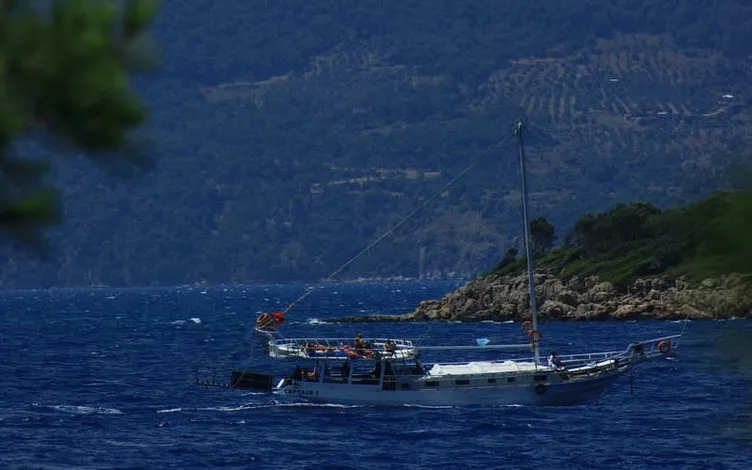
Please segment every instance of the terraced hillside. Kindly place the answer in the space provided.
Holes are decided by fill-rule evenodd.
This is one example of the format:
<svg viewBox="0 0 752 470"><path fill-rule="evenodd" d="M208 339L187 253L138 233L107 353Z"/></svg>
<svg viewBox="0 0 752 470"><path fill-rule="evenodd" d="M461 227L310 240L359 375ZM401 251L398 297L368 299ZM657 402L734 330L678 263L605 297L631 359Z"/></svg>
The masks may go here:
<svg viewBox="0 0 752 470"><path fill-rule="evenodd" d="M744 156L750 122L749 95L746 84L750 77L750 61L733 60L711 50L678 48L668 36L624 35L581 50L577 54L546 57L522 57L509 61L478 85L454 87L451 75L420 75L420 68L390 65L373 54L317 57L306 72L254 83L229 83L201 90L210 102L250 103L274 115L276 102L302 91L311 95L302 103L327 115L330 143L355 149L329 158L350 163L349 168L329 166L328 180L315 181L310 187L313 193L347 182L356 185L346 194L355 196L389 181L404 185L404 179L417 181L424 175L440 176L447 167L458 169L457 156L468 153L489 153L493 173L469 177L487 189L470 195L474 204L487 209L495 198L504 201L503 207L493 207L513 218L518 200L513 147L498 148L493 145L508 131L515 116L527 117L530 127L532 199L538 210L564 226L583 211L600 210L617 201L645 199L665 205L690 201L722 183L730 161ZM360 93L374 87L397 99L401 89L423 95L425 108L432 108L430 119L408 119L385 122L371 105L371 97ZM357 164L363 153L368 154L368 161L399 168L414 164L422 165L408 170L363 168ZM493 184L499 168L492 158L508 158L501 164L503 188ZM510 221L503 243L511 243L514 221ZM384 190L395 197L410 195Z"/></svg>
<svg viewBox="0 0 752 470"><path fill-rule="evenodd" d="M539 129L555 140L556 145L537 149L535 157L547 163L537 165L533 171L553 173L561 172L572 178L611 182L613 186L604 196L621 199L632 197L652 200L666 194L673 198L694 197L701 188L693 184L697 177L719 176L727 167L729 159L743 155L750 133L750 95L745 83L750 77L750 62L733 60L708 50L677 49L667 37L629 36L616 40L600 41L596 47L585 49L576 55L552 58L522 58L494 74L487 84L481 87L475 106L491 106L495 103L512 102L517 104Z"/></svg>
<svg viewBox="0 0 752 470"><path fill-rule="evenodd" d="M510 136L512 123L521 116L529 120L528 152L532 210L554 222L561 237L582 213L604 211L617 202L645 200L663 207L695 201L727 183L729 163L749 157L751 60L736 47L752 36L739 27L727 39L715 33L752 15L744 2L709 3L687 17L682 0L656 2L656 10L642 11L630 2L545 2L549 7L486 0L418 2L309 2L298 10L292 2L248 2L230 7L201 0L172 1L160 27L169 59L163 72L139 83L153 110L148 130L159 165L146 176L122 182L84 165L60 166L59 177L66 190L67 223L55 234L56 258L42 263L10 253L0 275L3 285L175 284L205 281L210 283L317 279L326 276L477 159L478 164L419 215L343 273L343 277L404 275L470 276L494 266L506 248L518 244L520 229L517 159ZM697 23L706 30L705 36L689 34ZM692 18L684 28L675 18ZM673 21L669 28L655 18Z"/></svg>

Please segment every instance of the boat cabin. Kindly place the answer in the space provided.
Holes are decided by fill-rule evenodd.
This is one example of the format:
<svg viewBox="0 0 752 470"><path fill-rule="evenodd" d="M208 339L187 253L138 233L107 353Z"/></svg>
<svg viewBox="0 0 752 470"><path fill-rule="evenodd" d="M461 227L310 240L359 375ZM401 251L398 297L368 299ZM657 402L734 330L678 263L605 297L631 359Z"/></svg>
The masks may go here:
<svg viewBox="0 0 752 470"><path fill-rule="evenodd" d="M298 364L289 378L296 382L315 382L327 384L369 385L378 385L387 390L394 387L398 378L414 378L423 377L426 373L426 369L416 357L404 358L365 358L354 359L346 358L314 358L310 367L302 367Z"/></svg>

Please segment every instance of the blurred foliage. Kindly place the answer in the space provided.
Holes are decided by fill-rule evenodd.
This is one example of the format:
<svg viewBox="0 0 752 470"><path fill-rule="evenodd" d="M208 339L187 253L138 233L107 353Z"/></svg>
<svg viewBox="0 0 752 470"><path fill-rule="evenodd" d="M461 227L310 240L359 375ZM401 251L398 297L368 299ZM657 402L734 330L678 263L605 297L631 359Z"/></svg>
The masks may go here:
<svg viewBox="0 0 752 470"><path fill-rule="evenodd" d="M57 193L49 176L50 166L43 155L29 155L14 147L14 141L31 137L38 142L46 142L62 153L71 150L85 153L96 159L111 159L114 151L137 163L144 163L142 154L124 152L129 145L127 133L145 120L145 111L129 82L129 74L141 70L145 32L157 11L154 0L131 0L124 3L96 0L60 0L49 3L8 0L0 0L0 228L10 232L23 242L38 242L41 227L60 221L61 210Z"/></svg>
<svg viewBox="0 0 752 470"><path fill-rule="evenodd" d="M748 54L752 6L744 0L649 0L645 1L551 0L518 3L511 0L361 0L251 0L228 2L209 0L169 0L153 25L166 62L156 73L134 79L133 88L150 103L150 124L140 135L151 140L159 166L132 182L104 176L80 159L53 166L54 183L62 189L66 223L52 231L59 254L49 262L30 261L12 251L0 252L0 282L7 286L229 283L318 279L328 275L477 159L480 163L425 210L346 270L342 277L403 275L433 277L473 276L503 256L506 246L519 246L520 225L517 156L509 134L516 118L529 118L528 149L531 218L544 214L562 237L583 213L603 211L619 202L642 200L663 208L700 200L723 183L722 169L752 134L752 119L746 91L751 78ZM44 155L36 138L19 145L26 155Z"/></svg>

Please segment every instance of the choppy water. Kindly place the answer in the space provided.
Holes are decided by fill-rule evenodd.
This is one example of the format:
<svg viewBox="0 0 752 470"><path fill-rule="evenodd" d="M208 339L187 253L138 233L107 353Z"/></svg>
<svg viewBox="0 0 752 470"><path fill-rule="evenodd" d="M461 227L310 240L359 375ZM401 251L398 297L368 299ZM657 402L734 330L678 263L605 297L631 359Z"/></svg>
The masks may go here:
<svg viewBox="0 0 752 470"><path fill-rule="evenodd" d="M127 289L4 291L0 295L0 468L195 468L206 467L307 469L336 468L469 468L574 468L752 468L752 359L752 321L694 322L688 325L679 359L641 366L637 371L633 394L626 379L610 390L599 403L587 406L552 408L516 406L496 408L355 407L314 405L246 393L191 385L191 365L197 361L233 364L257 359L258 343L249 328L258 312L286 305L306 288L299 284L222 288ZM342 325L325 321L330 317L373 312L400 313L413 309L421 299L438 297L455 285L451 283L332 284L316 292L289 314L284 329L286 335L354 336L355 332L467 344L482 336L493 342L520 341L518 324L461 323ZM680 323L657 321L624 323L549 323L542 325L544 345L558 348L560 354L623 348L632 340L678 332Z"/></svg>

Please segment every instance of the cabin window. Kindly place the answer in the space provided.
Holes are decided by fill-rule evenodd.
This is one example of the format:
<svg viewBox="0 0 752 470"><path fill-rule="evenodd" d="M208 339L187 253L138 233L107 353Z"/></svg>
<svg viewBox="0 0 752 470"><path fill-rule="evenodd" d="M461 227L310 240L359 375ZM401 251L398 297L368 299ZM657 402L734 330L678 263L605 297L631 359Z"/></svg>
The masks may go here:
<svg viewBox="0 0 752 470"><path fill-rule="evenodd" d="M425 384L426 387L437 387L439 386L439 382L437 381L426 381Z"/></svg>
<svg viewBox="0 0 752 470"><path fill-rule="evenodd" d="M488 380L487 378L487 383L492 384L492 383L496 383L496 379L494 378L489 378Z"/></svg>
<svg viewBox="0 0 752 470"><path fill-rule="evenodd" d="M403 383L401 386L402 389L410 389L410 384L408 383Z"/></svg>
<svg viewBox="0 0 752 470"><path fill-rule="evenodd" d="M459 379L461 380L457 380L454 382L458 385L468 385L470 382L470 380L466 379Z"/></svg>
<svg viewBox="0 0 752 470"><path fill-rule="evenodd" d="M547 379L547 375L541 374L537 375L534 375L534 381L546 381Z"/></svg>
<svg viewBox="0 0 752 470"><path fill-rule="evenodd" d="M508 377L507 380L508 383L514 382L516 381L516 377Z"/></svg>
<svg viewBox="0 0 752 470"><path fill-rule="evenodd" d="M359 363L360 361L351 362L351 383L356 384L361 384L378 385L381 375L381 362L374 363L366 361Z"/></svg>

